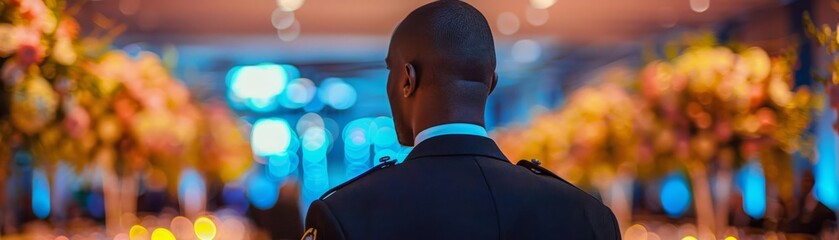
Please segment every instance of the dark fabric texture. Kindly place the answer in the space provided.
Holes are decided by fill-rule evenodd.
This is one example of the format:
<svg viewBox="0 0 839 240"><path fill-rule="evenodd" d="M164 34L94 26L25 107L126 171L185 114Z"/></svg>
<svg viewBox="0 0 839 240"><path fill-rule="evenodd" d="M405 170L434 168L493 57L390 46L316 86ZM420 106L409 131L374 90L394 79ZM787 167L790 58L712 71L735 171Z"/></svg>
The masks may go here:
<svg viewBox="0 0 839 240"><path fill-rule="evenodd" d="M590 195L560 179L543 168L539 170L513 165L501 152L492 140L484 137L465 135L445 135L429 139L419 144L402 164L383 168L376 168L344 185L330 191L310 206L305 228L317 230L317 239L610 239L620 239L620 233L614 216L610 209Z"/></svg>

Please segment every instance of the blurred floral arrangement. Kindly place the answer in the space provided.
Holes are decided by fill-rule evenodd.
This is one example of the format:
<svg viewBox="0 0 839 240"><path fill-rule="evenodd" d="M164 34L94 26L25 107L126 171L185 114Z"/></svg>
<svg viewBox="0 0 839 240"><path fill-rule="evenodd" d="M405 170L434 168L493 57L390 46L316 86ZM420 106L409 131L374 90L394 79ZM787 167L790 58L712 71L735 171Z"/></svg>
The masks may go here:
<svg viewBox="0 0 839 240"><path fill-rule="evenodd" d="M811 122L811 114L821 106L821 98L813 95L807 86L792 87L796 55L790 52L773 57L759 47L728 47L716 45L711 37L695 37L670 59L650 61L639 71L637 81L632 81L631 74L611 74L598 84L584 87L572 93L561 109L537 117L529 127L498 130L494 136L505 153L513 159L540 158L545 166L575 184L595 188L604 196L614 195L614 189L610 189L621 177L646 181L654 181L678 171L689 177L694 192L698 225L712 228L726 226L727 213L715 212L713 196L728 196L727 192L711 192L711 174L726 174L730 177L735 169L748 162L760 162L769 187L774 185L781 199L793 198L792 157L794 153L811 156L812 138L805 132ZM626 223L630 206L624 202L632 196L624 196L620 206L611 205L621 222ZM731 191L732 187L723 187L714 191ZM635 82L627 86L619 85L627 82Z"/></svg>
<svg viewBox="0 0 839 240"><path fill-rule="evenodd" d="M235 118L218 104L202 108L191 96L185 85L172 76L156 54L142 51L135 58L120 50L108 50L111 39L124 29L118 26L101 36L80 39L78 25L69 12L62 12L64 1L20 0L4 0L0 5L4 17L0 21L0 61L2 65L3 101L0 122L3 145L8 148L29 150L39 159L47 159L53 162L61 159L80 167L93 160L111 164L118 160L131 169L143 169L150 161L168 169L180 169L180 162L188 162L199 168L198 160L220 155L219 161L233 165L233 169L243 171L242 163L250 163L247 141L236 128ZM222 153L206 154L201 151L225 151ZM206 127L208 121L222 126ZM182 158L189 161L174 161Z"/></svg>
<svg viewBox="0 0 839 240"><path fill-rule="evenodd" d="M823 24L819 27L817 27L809 13L804 13L803 20L806 33L815 40L824 49L826 54L830 57L830 63L828 67L829 76L825 77L813 73L815 79L825 85L826 91L830 99L830 107L839 115L839 29L839 24L835 31L828 24ZM834 129L839 133L839 119L834 124Z"/></svg>
<svg viewBox="0 0 839 240"><path fill-rule="evenodd" d="M810 122L810 113L818 108L818 100L805 85L792 90L792 70L794 55L771 57L763 50L755 47L738 50L711 44L694 44L670 61L658 60L648 63L640 72L637 86L622 86L617 83L627 79L613 79L597 85L584 87L574 92L563 107L557 111L538 116L528 128L502 130L495 135L510 158L526 158L537 157L544 160L546 165L577 183L585 183L597 178L590 170L607 165L612 176L619 166L636 170L640 177L658 177L670 170L692 166L692 162L702 163L714 159L723 159L743 161L764 153L788 156L810 143L804 131Z"/></svg>
<svg viewBox="0 0 839 240"><path fill-rule="evenodd" d="M149 172L164 172L173 194L181 170L188 167L205 173L205 177L227 181L234 180L250 168L252 157L249 145L235 117L221 104L199 104L182 82L174 78L159 56L150 52L141 52L134 57L123 51L110 49L111 40L125 29L103 18L97 20L111 24L98 36L81 37L79 26L72 16L81 6L66 8L64 0L1 0L0 5L0 93L0 165L0 184L13 164L30 164L50 174L57 162L65 162L81 171L84 167L104 169L102 180L107 201L129 201L122 197L111 198L107 196L109 191L132 191L118 185L133 181ZM11 162L19 154L31 154L33 161L29 163ZM136 193L123 196L136 198ZM129 202L124 204L129 208L133 205Z"/></svg>

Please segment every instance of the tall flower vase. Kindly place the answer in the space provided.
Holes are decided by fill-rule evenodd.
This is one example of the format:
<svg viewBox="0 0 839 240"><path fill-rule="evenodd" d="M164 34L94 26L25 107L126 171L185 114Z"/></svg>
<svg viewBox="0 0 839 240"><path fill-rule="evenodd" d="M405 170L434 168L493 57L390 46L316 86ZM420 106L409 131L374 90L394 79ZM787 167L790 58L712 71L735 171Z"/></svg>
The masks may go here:
<svg viewBox="0 0 839 240"><path fill-rule="evenodd" d="M715 229L715 233L718 235L725 233L729 226L729 222L730 208L729 201L731 194L733 183L733 174L731 168L725 168L720 169L715 178L714 193L714 213L715 215L714 220L716 224Z"/></svg>
<svg viewBox="0 0 839 240"><path fill-rule="evenodd" d="M695 160L688 169L688 174L691 180L692 187L694 190L694 201L696 213L698 234L701 236L706 231L715 232L715 211L714 211L711 191L709 183L708 172L707 168L704 163Z"/></svg>
<svg viewBox="0 0 839 240"><path fill-rule="evenodd" d="M102 187L105 205L105 217L106 231L107 235L112 237L120 233L127 233L128 229L133 225L135 219L130 216L136 216L136 207L138 188L138 173L125 170L121 176L117 174L112 162L102 158L98 159L102 174Z"/></svg>

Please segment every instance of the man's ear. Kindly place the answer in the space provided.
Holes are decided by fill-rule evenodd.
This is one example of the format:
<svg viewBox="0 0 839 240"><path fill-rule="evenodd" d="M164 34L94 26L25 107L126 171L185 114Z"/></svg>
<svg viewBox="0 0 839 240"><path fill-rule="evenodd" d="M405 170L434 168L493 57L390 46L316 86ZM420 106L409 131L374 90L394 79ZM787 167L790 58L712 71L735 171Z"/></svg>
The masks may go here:
<svg viewBox="0 0 839 240"><path fill-rule="evenodd" d="M498 76L497 72L495 72L491 80L490 90L489 93L491 94L494 90L497 85L498 80Z"/></svg>
<svg viewBox="0 0 839 240"><path fill-rule="evenodd" d="M405 67L406 75L407 78L402 87L404 97L408 97L412 95L416 91L417 85L417 77L415 68L412 64L408 63Z"/></svg>

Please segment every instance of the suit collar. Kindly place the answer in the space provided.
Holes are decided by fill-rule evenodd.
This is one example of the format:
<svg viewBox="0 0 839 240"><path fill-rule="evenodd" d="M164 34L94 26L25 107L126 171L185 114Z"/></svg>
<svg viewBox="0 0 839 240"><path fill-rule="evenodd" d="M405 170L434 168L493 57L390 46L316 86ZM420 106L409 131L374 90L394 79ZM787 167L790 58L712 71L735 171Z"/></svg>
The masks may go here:
<svg viewBox="0 0 839 240"><path fill-rule="evenodd" d="M492 139L485 137L472 135L454 134L433 137L419 143L410 153L407 157L406 161L413 159L425 157L464 155L478 155L493 158L507 162L509 162Z"/></svg>

